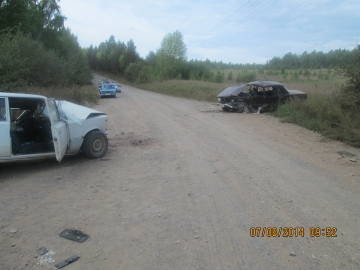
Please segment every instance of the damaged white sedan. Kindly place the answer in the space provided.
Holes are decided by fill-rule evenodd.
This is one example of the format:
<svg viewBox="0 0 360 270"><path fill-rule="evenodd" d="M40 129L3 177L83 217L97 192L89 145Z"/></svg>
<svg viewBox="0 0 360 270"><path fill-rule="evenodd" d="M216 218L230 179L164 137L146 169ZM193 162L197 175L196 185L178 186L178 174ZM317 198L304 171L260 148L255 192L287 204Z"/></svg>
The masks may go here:
<svg viewBox="0 0 360 270"><path fill-rule="evenodd" d="M60 162L65 155L73 155L82 151L88 158L101 158L106 154L108 147L107 131L108 119L106 114L89 108L65 101L57 101L54 99L38 95L8 93L0 92L0 163L5 162L33 160L54 157Z"/></svg>

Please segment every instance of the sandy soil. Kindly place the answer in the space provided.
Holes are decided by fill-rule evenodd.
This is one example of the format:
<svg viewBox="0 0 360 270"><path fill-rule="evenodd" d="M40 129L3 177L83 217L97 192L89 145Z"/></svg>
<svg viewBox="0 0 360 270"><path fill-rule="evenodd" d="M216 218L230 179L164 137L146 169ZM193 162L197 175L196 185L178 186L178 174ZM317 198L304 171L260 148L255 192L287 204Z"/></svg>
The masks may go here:
<svg viewBox="0 0 360 270"><path fill-rule="evenodd" d="M55 160L34 164L0 166L0 269L55 269L54 264L77 254L81 258L63 269L337 269L360 269L360 161L352 162L360 157L360 150L324 138L318 134L290 124L285 124L268 115L225 113L212 104L165 96L122 85L122 91L116 99L102 99L94 108L107 113L109 117L109 151L103 159L90 160L82 155L65 157L59 165ZM262 237L263 228L304 228L304 236L281 237ZM91 236L83 243L74 242L58 236L65 229L78 229ZM335 228L337 237L310 237L310 227ZM250 237L251 227L260 227L260 237ZM51 252L41 256L35 251L44 246ZM358 155L353 157L341 156L337 151L345 151ZM95 81L102 79L96 75Z"/></svg>

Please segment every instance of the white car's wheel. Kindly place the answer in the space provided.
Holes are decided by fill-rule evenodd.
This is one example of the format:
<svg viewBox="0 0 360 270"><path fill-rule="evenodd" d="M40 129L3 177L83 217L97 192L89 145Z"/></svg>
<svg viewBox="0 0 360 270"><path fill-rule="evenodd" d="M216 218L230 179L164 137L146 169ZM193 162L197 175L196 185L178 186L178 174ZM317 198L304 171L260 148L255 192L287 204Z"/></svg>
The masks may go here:
<svg viewBox="0 0 360 270"><path fill-rule="evenodd" d="M84 154L88 157L94 159L103 157L106 153L108 148L108 140L106 136L106 135L99 131L92 131L86 135L81 148Z"/></svg>

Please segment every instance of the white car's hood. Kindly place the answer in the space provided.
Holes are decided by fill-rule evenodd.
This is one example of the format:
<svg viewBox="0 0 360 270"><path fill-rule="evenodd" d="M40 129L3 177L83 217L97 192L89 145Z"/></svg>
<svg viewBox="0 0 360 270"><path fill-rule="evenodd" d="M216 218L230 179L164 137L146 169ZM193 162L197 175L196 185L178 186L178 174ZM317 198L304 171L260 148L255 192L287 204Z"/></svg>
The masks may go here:
<svg viewBox="0 0 360 270"><path fill-rule="evenodd" d="M101 115L106 115L105 113L86 107L79 105L66 101L57 101L57 104L59 111L60 114L73 121L81 126L83 121L89 118L94 117Z"/></svg>

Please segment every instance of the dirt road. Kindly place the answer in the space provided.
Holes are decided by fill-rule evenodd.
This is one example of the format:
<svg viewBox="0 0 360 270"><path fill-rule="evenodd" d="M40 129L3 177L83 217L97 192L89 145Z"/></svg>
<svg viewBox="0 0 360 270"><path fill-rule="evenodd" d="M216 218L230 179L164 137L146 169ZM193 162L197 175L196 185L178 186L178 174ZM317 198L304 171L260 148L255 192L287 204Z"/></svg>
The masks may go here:
<svg viewBox="0 0 360 270"><path fill-rule="evenodd" d="M63 269L77 269L360 269L360 159L360 150L347 147L338 142L328 141L318 134L290 124L285 124L268 115L224 113L211 104L160 95L123 85L122 91L116 99L103 99L94 108L106 112L109 117L109 151L102 160L90 160L82 155L67 157L59 164L53 159L39 164L0 166L0 269L55 269L54 264L74 255L80 256L79 260ZM80 230L91 236L83 244L60 238L59 233L68 228ZM328 228L338 237L311 237L310 227ZM277 228L280 237L267 237L268 231L262 228ZM43 256L38 255L36 249L46 247L50 252ZM337 152L344 151L358 155L353 158ZM285 237L288 231L295 234L291 237ZM250 237L253 226L253 232L260 237ZM295 229L283 231L285 227Z"/></svg>

